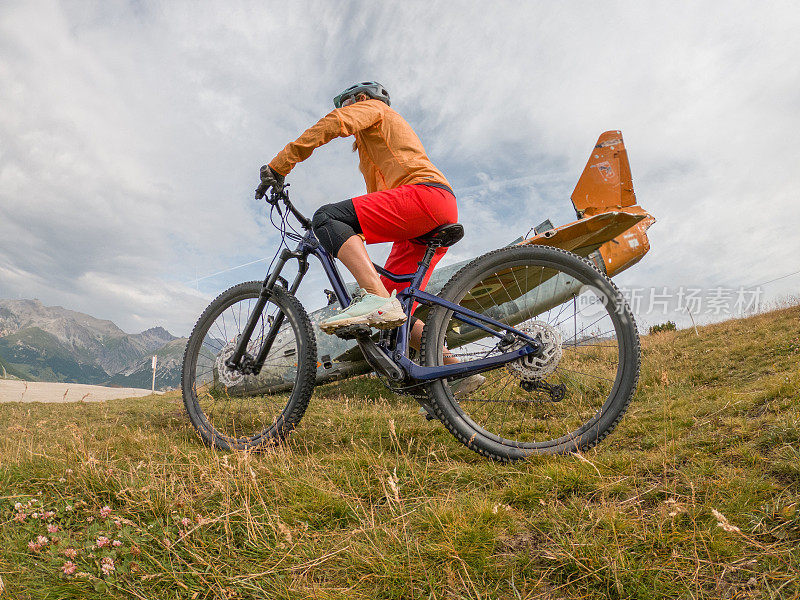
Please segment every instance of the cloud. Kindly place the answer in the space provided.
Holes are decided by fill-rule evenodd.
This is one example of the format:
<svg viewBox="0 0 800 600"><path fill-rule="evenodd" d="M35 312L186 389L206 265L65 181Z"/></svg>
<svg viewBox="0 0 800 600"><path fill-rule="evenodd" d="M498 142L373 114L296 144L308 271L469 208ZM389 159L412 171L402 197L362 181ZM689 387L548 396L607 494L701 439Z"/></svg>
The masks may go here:
<svg viewBox="0 0 800 600"><path fill-rule="evenodd" d="M792 4L727 4L725 10L700 3L632 6L628 4L564 5L458 3L240 3L191 5L112 2L71 4L34 2L0 7L0 297L32 297L114 320L127 331L159 324L184 335L205 301L235 281L263 278L264 262L230 272L225 269L273 255L277 240L262 205L251 199L259 167L330 108L331 97L351 82L375 77L390 89L396 107L417 130L430 156L455 186L468 236L444 259L450 263L508 242L548 217L558 224L575 218L568 198L598 135L609 128L624 131L639 202L659 220L650 231L652 252L638 265L618 278L626 285L733 285L757 283L793 271L800 248L800 211L796 211L800 152L790 133L800 129L800 82L793 64L800 51L798 12ZM305 212L364 191L348 141L339 140L318 151L290 175L293 197ZM302 299L312 305L324 303L322 274L314 268ZM774 289L787 290L798 282L789 278ZM192 284L199 275L227 272Z"/></svg>

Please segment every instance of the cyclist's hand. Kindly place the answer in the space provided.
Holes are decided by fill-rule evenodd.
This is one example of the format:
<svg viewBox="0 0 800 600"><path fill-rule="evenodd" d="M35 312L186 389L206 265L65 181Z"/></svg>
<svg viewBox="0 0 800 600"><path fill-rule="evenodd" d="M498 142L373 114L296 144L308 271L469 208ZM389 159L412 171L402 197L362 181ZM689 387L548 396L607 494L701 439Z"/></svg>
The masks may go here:
<svg viewBox="0 0 800 600"><path fill-rule="evenodd" d="M255 198L259 199L263 198L267 191L272 188L279 192L283 189L284 177L276 172L267 165L263 165L260 170L260 176L261 182L255 191Z"/></svg>

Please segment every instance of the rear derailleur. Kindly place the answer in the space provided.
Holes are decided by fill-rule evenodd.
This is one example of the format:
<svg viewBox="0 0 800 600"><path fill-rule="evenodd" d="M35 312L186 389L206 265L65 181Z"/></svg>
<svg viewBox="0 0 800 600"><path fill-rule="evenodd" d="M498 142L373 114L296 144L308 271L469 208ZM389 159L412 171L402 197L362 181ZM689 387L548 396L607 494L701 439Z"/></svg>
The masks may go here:
<svg viewBox="0 0 800 600"><path fill-rule="evenodd" d="M549 401L554 402L559 402L563 400L565 396L566 388L564 384L552 385L541 379L534 379L530 380L524 380L520 381L520 385L526 392L543 391L550 396Z"/></svg>

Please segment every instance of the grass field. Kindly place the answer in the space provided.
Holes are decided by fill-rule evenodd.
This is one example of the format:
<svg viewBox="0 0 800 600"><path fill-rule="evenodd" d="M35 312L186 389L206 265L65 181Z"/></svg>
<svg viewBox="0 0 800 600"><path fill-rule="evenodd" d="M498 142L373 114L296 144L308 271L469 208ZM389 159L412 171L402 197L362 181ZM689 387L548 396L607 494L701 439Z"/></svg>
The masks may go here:
<svg viewBox="0 0 800 600"><path fill-rule="evenodd" d="M370 377L319 388L303 423L287 445L262 455L218 453L203 447L189 425L178 394L91 404L0 404L0 599L99 598L569 598L799 598L800 587L800 305L769 313L701 328L643 337L643 373L632 407L615 432L592 452L507 465L492 463L461 447L440 424L423 421L412 402L394 397Z"/></svg>

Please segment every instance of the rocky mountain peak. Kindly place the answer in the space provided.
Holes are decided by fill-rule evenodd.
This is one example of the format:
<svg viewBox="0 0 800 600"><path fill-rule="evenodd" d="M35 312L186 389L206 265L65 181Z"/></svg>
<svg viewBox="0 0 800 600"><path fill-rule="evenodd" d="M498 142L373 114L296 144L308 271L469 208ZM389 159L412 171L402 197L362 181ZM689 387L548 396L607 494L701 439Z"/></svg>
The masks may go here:
<svg viewBox="0 0 800 600"><path fill-rule="evenodd" d="M10 300L0 299L0 347L5 337L9 344L15 334L22 335L32 346L30 351L40 357L53 353L53 347L58 346L62 358L69 357L77 363L93 365L112 375L129 368L176 338L161 326L152 327L138 334L127 334L109 320L104 320L57 306L45 306L38 299ZM35 331L41 331L52 336L46 341L33 342L42 338ZM38 346L46 343L48 348Z"/></svg>
<svg viewBox="0 0 800 600"><path fill-rule="evenodd" d="M160 326L156 326L148 329L142 332L141 331L141 336L147 334L153 336L162 337L170 339L175 339L167 330Z"/></svg>

